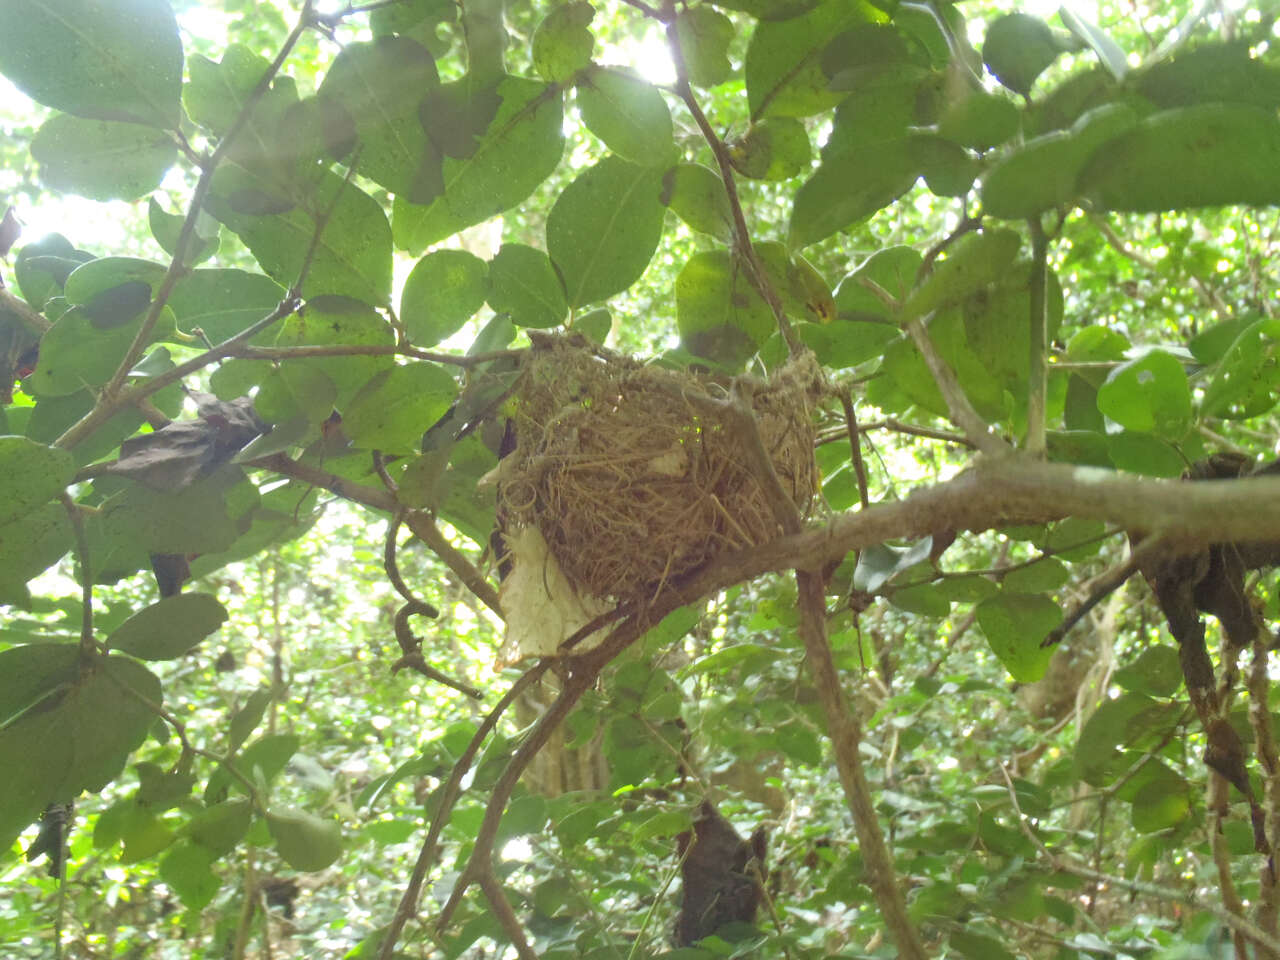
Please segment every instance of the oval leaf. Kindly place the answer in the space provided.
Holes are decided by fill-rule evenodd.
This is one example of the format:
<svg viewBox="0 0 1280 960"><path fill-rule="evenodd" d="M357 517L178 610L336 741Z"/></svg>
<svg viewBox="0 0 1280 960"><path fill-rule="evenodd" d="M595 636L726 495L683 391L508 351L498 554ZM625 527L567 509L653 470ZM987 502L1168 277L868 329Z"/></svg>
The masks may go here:
<svg viewBox="0 0 1280 960"><path fill-rule="evenodd" d="M576 94L578 106L586 126L616 154L635 163L648 165L669 163L674 149L672 120L665 99L655 86L623 69L612 67L598 67L590 70L580 79Z"/></svg>
<svg viewBox="0 0 1280 960"><path fill-rule="evenodd" d="M417 452L423 432L445 413L457 392L457 384L450 375L436 365L424 362L398 366L379 375L357 394L349 406L343 420L343 429L354 444L369 449L377 449L387 453L407 454Z"/></svg>
<svg viewBox="0 0 1280 960"><path fill-rule="evenodd" d="M977 619L992 649L1013 678L1020 682L1033 682L1042 678L1054 651L1041 647L1041 641L1062 619L1062 610L1046 596L1008 593L1002 593L981 602L976 608Z"/></svg>
<svg viewBox="0 0 1280 960"><path fill-rule="evenodd" d="M279 808L267 813L267 823L280 855L293 868L303 871L317 871L325 868L338 859L342 851L341 831L339 825L331 820L325 820L296 808Z"/></svg>
<svg viewBox="0 0 1280 960"><path fill-rule="evenodd" d="M0 0L0 71L36 102L83 117L137 122L177 130L181 116L180 101L183 55L177 22L167 0L115 0L111 4L76 0Z"/></svg>
<svg viewBox="0 0 1280 960"><path fill-rule="evenodd" d="M431 347L456 332L483 304L486 298L487 265L479 258L465 250L438 250L422 258L406 280L401 299L400 316L410 339L418 346Z"/></svg>
<svg viewBox="0 0 1280 960"><path fill-rule="evenodd" d="M228 618L226 610L216 598L209 594L187 593L166 598L135 613L109 636L108 646L147 660L175 659L190 651L206 637L216 631Z"/></svg>
<svg viewBox="0 0 1280 960"><path fill-rule="evenodd" d="M489 265L489 303L496 312L509 314L512 322L519 326L543 329L553 327L563 322L568 307L562 282L547 255L540 250L521 244L504 244Z"/></svg>
<svg viewBox="0 0 1280 960"><path fill-rule="evenodd" d="M1152 350L1142 357L1122 364L1111 371L1106 381L1098 390L1097 408L1109 418L1129 430L1159 434L1174 439L1180 438L1190 424L1192 412L1189 382L1182 365L1174 356L1162 350Z"/></svg>
<svg viewBox="0 0 1280 960"><path fill-rule="evenodd" d="M548 253L563 277L569 305L575 307L598 301L625 290L643 274L660 240L666 211L662 203L662 171L608 156L581 174L562 192L548 216L546 229Z"/></svg>
<svg viewBox="0 0 1280 960"><path fill-rule="evenodd" d="M31 143L31 153L40 165L41 179L48 188L77 194L96 200L134 200L153 191L176 160L177 148L171 136L148 125L76 117L59 113L44 123Z"/></svg>

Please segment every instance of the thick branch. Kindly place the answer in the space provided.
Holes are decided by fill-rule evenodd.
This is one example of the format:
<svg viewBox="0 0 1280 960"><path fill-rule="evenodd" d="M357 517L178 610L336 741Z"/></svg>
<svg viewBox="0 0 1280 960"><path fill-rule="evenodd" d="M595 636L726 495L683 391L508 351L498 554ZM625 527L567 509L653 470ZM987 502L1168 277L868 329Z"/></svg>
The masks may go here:
<svg viewBox="0 0 1280 960"><path fill-rule="evenodd" d="M39 336L51 328L52 324L46 317L0 284L0 310L9 312L16 316L21 324L31 333Z"/></svg>
<svg viewBox="0 0 1280 960"><path fill-rule="evenodd" d="M765 573L797 568L815 569L850 552L897 538L918 538L940 530L980 531L1009 525L1049 522L1069 516L1100 520L1129 529L1158 531L1166 538L1171 552L1211 543L1280 541L1280 478L1264 476L1190 483L1142 478L1097 468L1029 461L1017 456L982 461L952 480L917 490L902 501L878 504L866 510L841 515L828 524L717 558L695 577L700 596Z"/></svg>

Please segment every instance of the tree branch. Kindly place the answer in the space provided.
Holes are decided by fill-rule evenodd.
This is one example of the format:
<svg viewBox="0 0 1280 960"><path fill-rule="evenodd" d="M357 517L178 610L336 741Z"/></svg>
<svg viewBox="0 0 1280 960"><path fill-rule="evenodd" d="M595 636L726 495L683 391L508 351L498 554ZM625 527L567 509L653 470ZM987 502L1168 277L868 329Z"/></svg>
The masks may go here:
<svg viewBox="0 0 1280 960"><path fill-rule="evenodd" d="M667 20L666 31L668 43L677 76L675 86L676 92L684 102L715 157L726 192L733 218L735 248L747 268L750 280L772 312L780 333L792 356L805 349L783 310L779 296L769 279L755 251L737 190L735 174L727 147L711 126L695 97L688 78L688 70L674 19Z"/></svg>
<svg viewBox="0 0 1280 960"><path fill-rule="evenodd" d="M1048 240L1038 215L1029 220L1032 243L1032 255L1029 299L1030 303L1029 315L1030 347L1028 379L1026 452L1032 456L1044 457L1046 444L1047 363L1047 265Z"/></svg>
<svg viewBox="0 0 1280 960"><path fill-rule="evenodd" d="M540 677L553 662L549 659L544 659L520 676L483 720L466 748L458 759L440 792L440 798L408 883L382 941L378 960L391 960L395 955L395 945L406 922L416 911L422 885L438 851L438 840L461 793L461 785L482 745L500 718L521 693Z"/></svg>
<svg viewBox="0 0 1280 960"><path fill-rule="evenodd" d="M1007 454L1012 450L1006 442L991 432L989 426L973 407L950 367L938 351L921 319L917 317L906 321L905 326L909 335L922 355L947 405L951 420L960 427L971 444L981 452L996 456Z"/></svg>

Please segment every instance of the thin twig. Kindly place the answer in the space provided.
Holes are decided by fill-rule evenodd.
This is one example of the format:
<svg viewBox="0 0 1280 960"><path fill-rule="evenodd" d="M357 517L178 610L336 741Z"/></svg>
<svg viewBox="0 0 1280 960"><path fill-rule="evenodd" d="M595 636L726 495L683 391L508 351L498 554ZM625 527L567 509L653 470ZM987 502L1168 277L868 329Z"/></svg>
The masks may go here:
<svg viewBox="0 0 1280 960"><path fill-rule="evenodd" d="M898 433L930 439L934 439L967 447L972 449L974 445L968 438L960 434L949 431L909 424L893 418L859 424L859 433L864 434L869 431L882 429ZM847 436L847 427L841 427L830 431L819 434L814 446L843 441Z"/></svg>
<svg viewBox="0 0 1280 960"><path fill-rule="evenodd" d="M922 320L917 317L906 321L905 325L909 335L922 355L947 405L951 420L958 425L975 448L986 454L997 457L1009 454L1013 450L1004 440L992 433L989 426L973 407L951 368L936 348Z"/></svg>
<svg viewBox="0 0 1280 960"><path fill-rule="evenodd" d="M72 527L80 570L82 609L80 647L81 657L91 654L95 649L93 615L93 576L91 568L89 547L83 519L79 507L69 493L63 491L60 499Z"/></svg>
<svg viewBox="0 0 1280 960"><path fill-rule="evenodd" d="M1052 853L1030 826L1020 806L1012 779L1002 764L1001 770L1015 815L1022 833L1035 847L1051 869L1071 874L1096 883L1117 887L1155 898L1206 910L1231 929L1258 944L1272 950L1280 951L1280 940L1243 917L1202 898L1194 888L1172 889L1124 877L1107 874L1079 863L1070 858Z"/></svg>
<svg viewBox="0 0 1280 960"><path fill-rule="evenodd" d="M188 270L184 260L205 201L211 189L214 172L248 122L257 104L267 92L284 63L312 19L312 0L304 0L303 8L295 25L286 38L276 56L245 99L230 126L202 167L187 213L174 246L174 254L169 267L132 342L115 373L102 391L102 401L110 403L150 342L152 332L177 282Z"/></svg>
<svg viewBox="0 0 1280 960"><path fill-rule="evenodd" d="M695 97L689 79L687 66L673 18L666 25L667 39L677 77L675 85L676 92L684 102L716 159L729 203L734 225L734 245L740 259L747 267L749 279L770 309L791 357L806 349L786 316L779 297L754 249L736 185L736 178L727 146L711 126Z"/></svg>
<svg viewBox="0 0 1280 960"><path fill-rule="evenodd" d="M1068 611L1059 625L1051 630L1040 645L1045 648L1053 646L1060 642L1072 628L1100 602L1120 587L1136 572L1147 557L1166 547L1159 537L1150 537L1137 544L1125 561L1113 567L1093 580L1085 599Z"/></svg>
<svg viewBox="0 0 1280 960"><path fill-rule="evenodd" d="M431 549L467 587L478 598L501 619L505 620L498 593L475 565L444 536L429 513L418 510L406 512L404 518L411 531Z"/></svg>
<svg viewBox="0 0 1280 960"><path fill-rule="evenodd" d="M855 473L861 506L864 510L870 506L867 472L861 450L860 431L851 395L848 390L841 390L839 395L846 421L846 428L851 450L851 460Z"/></svg>
<svg viewBox="0 0 1280 960"><path fill-rule="evenodd" d="M483 720L469 743L455 763L449 777L440 789L440 799L407 884L396 911L384 934L379 953L379 960L391 960L395 955L395 945L408 919L416 913L422 886L438 851L438 841L460 795L463 781L481 747L503 714L520 695L548 669L552 661L545 659L520 676Z"/></svg>

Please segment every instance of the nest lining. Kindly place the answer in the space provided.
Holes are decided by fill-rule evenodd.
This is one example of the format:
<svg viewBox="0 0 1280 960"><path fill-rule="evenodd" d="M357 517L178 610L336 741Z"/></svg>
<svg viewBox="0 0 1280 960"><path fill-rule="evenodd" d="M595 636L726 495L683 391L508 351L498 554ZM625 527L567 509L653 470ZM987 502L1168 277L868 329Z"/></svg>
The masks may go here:
<svg viewBox="0 0 1280 960"><path fill-rule="evenodd" d="M516 399L516 448L503 467L502 505L509 527L537 526L570 583L582 594L621 601L651 597L666 581L699 567L720 553L766 543L781 533L740 436L719 404L730 395L724 384L601 352L580 338L538 337L529 353ZM761 439L786 494L806 514L817 485L811 405L821 374L810 356L783 369L770 383L752 383L751 401Z"/></svg>

